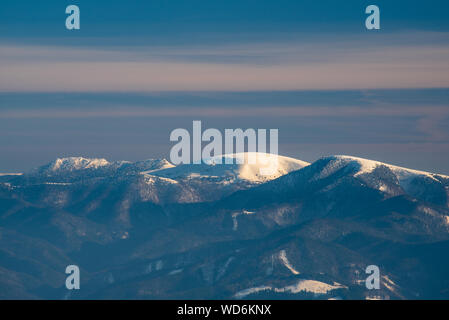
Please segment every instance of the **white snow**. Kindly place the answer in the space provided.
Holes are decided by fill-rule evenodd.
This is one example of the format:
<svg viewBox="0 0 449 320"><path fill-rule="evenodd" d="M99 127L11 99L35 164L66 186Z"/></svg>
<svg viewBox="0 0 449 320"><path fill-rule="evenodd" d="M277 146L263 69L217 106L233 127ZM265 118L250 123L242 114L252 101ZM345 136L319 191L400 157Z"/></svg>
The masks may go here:
<svg viewBox="0 0 449 320"><path fill-rule="evenodd" d="M292 272L292 274L297 275L301 273L295 269L290 263L288 259L286 254L286 250L281 250L279 253L279 258L282 262L284 266Z"/></svg>
<svg viewBox="0 0 449 320"><path fill-rule="evenodd" d="M69 185L72 185L72 183L58 182L46 182L43 184L50 185L67 185L65 186Z"/></svg>
<svg viewBox="0 0 449 320"><path fill-rule="evenodd" d="M424 206L420 206L419 209L426 214L427 214L434 217L440 216L440 213L433 209L429 207Z"/></svg>
<svg viewBox="0 0 449 320"><path fill-rule="evenodd" d="M280 292L292 292L290 293L308 292L318 294L325 294L333 290L343 288L348 288L336 282L332 285L326 283L314 280L300 280L297 284L289 286L279 289L275 289L275 291Z"/></svg>
<svg viewBox="0 0 449 320"><path fill-rule="evenodd" d="M161 181L164 182L171 184L178 184L179 182L175 180L169 178L154 176L145 173L144 175L141 171L141 174L143 174L145 179L145 183L149 185L152 185L156 183Z"/></svg>
<svg viewBox="0 0 449 320"><path fill-rule="evenodd" d="M279 288L268 286L262 286L245 289L238 292L233 296L236 298L243 298L246 296L263 291L273 291L277 293L291 293L296 294L302 292L306 292L315 294L319 295L322 294L326 294L336 289L347 288L346 286L340 284L335 282L331 285L320 281L312 280L299 280L296 284Z"/></svg>
<svg viewBox="0 0 449 320"><path fill-rule="evenodd" d="M236 167L234 170L239 179L255 182L262 182L275 179L290 172L298 170L309 165L309 163L295 159L272 154L252 152L248 152L246 153L229 154L227 155L217 156L206 161L207 164L215 166L219 163L225 163L232 160ZM272 174L264 175L264 170Z"/></svg>
<svg viewBox="0 0 449 320"><path fill-rule="evenodd" d="M155 267L156 271L162 270L164 265L163 261L162 260L158 260L156 263Z"/></svg>
<svg viewBox="0 0 449 320"><path fill-rule="evenodd" d="M177 269L170 272L169 273L168 275L173 275L181 273L183 271L182 267L181 269Z"/></svg>
<svg viewBox="0 0 449 320"><path fill-rule="evenodd" d="M163 159L162 158L161 163L157 169L155 169L139 172L142 174L149 174L155 171L171 168L175 167L175 165L174 165L165 159ZM149 162L151 161L152 162L155 160L150 159L149 160L145 160Z"/></svg>
<svg viewBox="0 0 449 320"><path fill-rule="evenodd" d="M410 169L393 165L387 164L382 162L370 160L351 156L339 155L335 158L343 160L357 162L361 167L355 175L356 176L366 173L370 173L379 166L386 166L398 177L399 181L404 181L410 178L417 176L425 176L434 180L438 181L435 177L435 175L440 176L445 178L449 178L449 176L445 176L440 174L434 174L429 172Z"/></svg>
<svg viewBox="0 0 449 320"><path fill-rule="evenodd" d="M124 232L120 238L124 240L129 238L129 234L126 230L126 232Z"/></svg>
<svg viewBox="0 0 449 320"><path fill-rule="evenodd" d="M216 280L219 280L225 273L230 264L235 258L232 256L228 258L223 266L219 269L217 273Z"/></svg>
<svg viewBox="0 0 449 320"><path fill-rule="evenodd" d="M241 213L237 212L232 214L233 226L233 231L237 231L238 227L238 225L237 216Z"/></svg>
<svg viewBox="0 0 449 320"><path fill-rule="evenodd" d="M155 170L150 173L153 175L163 176L174 179L183 178L189 179L200 178L219 178L226 179L227 182L232 182L236 179L253 183L260 183L275 179L290 172L301 169L310 163L295 159L272 154L252 152L222 155L207 159L202 164L183 164L173 167L167 169ZM228 161L233 163L225 163Z"/></svg>
<svg viewBox="0 0 449 320"><path fill-rule="evenodd" d="M106 159L100 158L102 159L92 158L94 159L79 157L69 157L65 158L59 158L55 160L49 169L53 171L66 170L70 171L75 170L87 169L92 168L96 169L100 167L106 166L110 164Z"/></svg>
<svg viewBox="0 0 449 320"><path fill-rule="evenodd" d="M366 295L365 300L383 300L382 296L376 295L372 295L374 296L367 296Z"/></svg>
<svg viewBox="0 0 449 320"><path fill-rule="evenodd" d="M238 292L233 296L236 298L242 298L248 295L259 292L264 291L272 290L272 287L268 286L261 286L259 287L255 287L242 290Z"/></svg>
<svg viewBox="0 0 449 320"><path fill-rule="evenodd" d="M0 173L0 176L18 176L23 175L23 173Z"/></svg>
<svg viewBox="0 0 449 320"><path fill-rule="evenodd" d="M354 174L354 177L358 177L365 174L371 174L378 166L384 166L391 170L398 180L400 186L406 190L407 190L412 180L417 177L424 177L437 182L441 182L437 178L449 179L449 176L422 171L410 169L388 164L382 162L344 155L338 155L325 158L323 159L330 159L329 163L325 166L315 178L316 179L322 179L327 177L344 167L350 164L356 165L357 170ZM385 184L381 183L378 187L380 191L389 192L388 188Z"/></svg>
<svg viewBox="0 0 449 320"><path fill-rule="evenodd" d="M233 222L233 231L237 231L238 227L238 222L237 217L241 215L250 215L255 213L255 212L244 210L242 211L235 212L231 215Z"/></svg>

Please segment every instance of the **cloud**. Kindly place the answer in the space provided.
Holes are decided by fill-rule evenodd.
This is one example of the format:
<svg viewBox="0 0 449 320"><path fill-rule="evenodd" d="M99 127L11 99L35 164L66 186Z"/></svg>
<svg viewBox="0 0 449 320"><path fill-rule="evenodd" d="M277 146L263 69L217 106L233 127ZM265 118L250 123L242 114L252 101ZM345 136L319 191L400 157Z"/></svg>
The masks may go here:
<svg viewBox="0 0 449 320"><path fill-rule="evenodd" d="M21 92L25 91L40 92L142 92L167 91L208 91L327 90L413 88L435 88L449 87L449 44L444 33L436 43L404 41L400 34L396 45L390 34L383 43L379 37L371 42L365 38L340 41L296 43L273 42L269 43L181 47L106 47L96 48L76 47L0 45L0 92Z"/></svg>
<svg viewBox="0 0 449 320"><path fill-rule="evenodd" d="M201 107L172 107L168 108L162 107L154 107L148 108L124 105L111 108L98 108L93 106L87 109L69 108L47 108L43 107L27 109L4 109L0 114L0 118L6 119L19 118L93 118L154 117L181 117L185 116L194 117L231 117L273 117L277 118L292 117L326 117L339 118L362 117L376 117L380 116L389 117L426 117L436 120L449 117L449 107L444 105L438 106L410 106L391 104L392 105L374 106L369 107L363 106L340 107L316 106L318 105L304 106L278 107L276 106L260 108L256 110L252 107L247 108L243 107L236 108L218 107L205 108Z"/></svg>

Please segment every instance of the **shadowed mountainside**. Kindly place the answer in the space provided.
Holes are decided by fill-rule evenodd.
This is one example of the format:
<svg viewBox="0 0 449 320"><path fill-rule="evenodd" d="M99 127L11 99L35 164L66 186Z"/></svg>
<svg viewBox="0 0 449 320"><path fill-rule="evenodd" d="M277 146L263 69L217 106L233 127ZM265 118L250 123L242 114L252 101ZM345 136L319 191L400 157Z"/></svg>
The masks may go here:
<svg viewBox="0 0 449 320"><path fill-rule="evenodd" d="M108 299L200 298L375 299L449 298L449 282L444 275L449 265L449 212L448 199L449 177L441 175L402 168L369 160L346 156L330 156L309 164L299 160L282 157L275 173L268 177L257 174L261 164L218 164L214 161L199 165L173 165L165 160L149 160L137 162L109 162L104 159L69 158L59 159L22 175L0 175L0 298ZM81 290L69 291L65 288L65 265L76 264L81 268ZM381 269L381 290L365 289L365 267L374 264Z"/></svg>

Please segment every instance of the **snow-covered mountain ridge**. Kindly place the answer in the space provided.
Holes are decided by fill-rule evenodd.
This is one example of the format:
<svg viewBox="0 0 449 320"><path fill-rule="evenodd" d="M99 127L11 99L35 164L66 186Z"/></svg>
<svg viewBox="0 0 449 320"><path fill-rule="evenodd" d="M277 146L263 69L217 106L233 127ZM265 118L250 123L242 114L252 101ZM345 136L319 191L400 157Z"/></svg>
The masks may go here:
<svg viewBox="0 0 449 320"><path fill-rule="evenodd" d="M374 297L399 299L403 297L448 298L449 283L443 275L449 264L445 256L449 249L449 178L443 175L403 168L376 161L347 156L324 157L310 164L300 160L278 156L269 156L269 162L219 164L225 160L247 159L252 154L239 154L206 160L204 164L174 165L164 159L151 159L135 162L76 157L59 159L21 176L0 176L0 267L8 271L0 280L0 292L7 292L9 297L41 297L60 298L66 294L64 281L55 281L68 263L73 260L92 272L86 278L92 291L78 293L80 298L231 298L329 298L356 299L373 298L372 293L364 291L364 282L358 282L368 264L381 265L382 285ZM260 175L260 169L271 164L277 160L275 173L270 176ZM10 272L16 272L18 285L10 283ZM214 296L204 294L214 287ZM38 285L30 286L29 278Z"/></svg>
<svg viewBox="0 0 449 320"><path fill-rule="evenodd" d="M310 165L308 162L293 158L261 153L241 153L218 156L208 159L200 164L188 164L174 165L165 159L150 159L136 162L120 161L110 162L103 158L66 157L57 159L29 173L56 173L103 169L107 168L116 169L127 167L134 167L142 173L168 177L184 178L201 176L206 177L222 177L227 176L255 182L261 182L268 181ZM423 176L433 179L441 178L449 179L447 175L440 174L406 168L378 161L345 155L326 156L318 160L329 160L329 164L323 172L321 179L344 166L351 165L356 169L354 176L372 173L376 168L384 166L393 171L400 181L415 176ZM260 168L275 166L277 171L272 175L264 176L260 174ZM254 155L255 163L247 159ZM225 161L230 160L234 163L229 164Z"/></svg>
<svg viewBox="0 0 449 320"><path fill-rule="evenodd" d="M336 155L334 156L326 157L321 159L328 159L333 160L331 165L327 168L327 172L332 172L332 169L336 169L348 164L355 165L357 170L354 175L355 176L372 173L376 168L384 166L390 169L397 177L401 182L415 176L420 176L427 177L431 179L435 179L438 177L445 179L449 179L449 176L417 170L407 168L393 165L378 161L361 158L352 156L344 155Z"/></svg>
<svg viewBox="0 0 449 320"><path fill-rule="evenodd" d="M188 164L176 166L161 170L154 170L151 174L176 180L178 179L197 178L223 178L229 181L240 180L246 181L252 183L260 183L275 179L290 172L298 170L310 164L304 161L282 156L278 156L270 154L256 153L239 153L237 154L224 155L205 160L202 164ZM272 174L268 175L263 174L263 168L272 168Z"/></svg>

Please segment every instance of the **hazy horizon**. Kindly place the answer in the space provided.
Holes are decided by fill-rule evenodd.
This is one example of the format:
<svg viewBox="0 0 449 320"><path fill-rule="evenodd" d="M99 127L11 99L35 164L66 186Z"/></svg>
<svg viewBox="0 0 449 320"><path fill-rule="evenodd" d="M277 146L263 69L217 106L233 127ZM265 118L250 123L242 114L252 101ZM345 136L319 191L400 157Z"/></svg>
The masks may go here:
<svg viewBox="0 0 449 320"><path fill-rule="evenodd" d="M186 1L161 2L121 1L76 1L81 11L81 30L65 30L65 4L52 0L44 3L4 1L0 19L0 172L25 171L62 156L102 157L113 160L134 160L168 156L170 148L169 133L176 128L191 128L192 120L202 120L205 127L221 129L230 128L279 128L279 154L311 162L324 155L347 154L437 173L449 174L449 26L446 14L449 4L444 1L394 3L390 1L377 1L382 16L381 30L367 31L364 25L366 1L325 1L318 4L313 1L262 3L247 0L222 3Z"/></svg>

